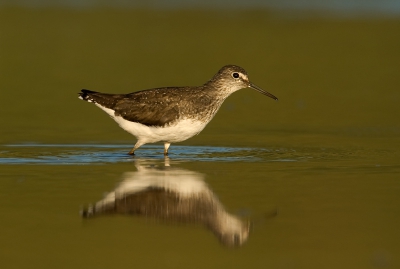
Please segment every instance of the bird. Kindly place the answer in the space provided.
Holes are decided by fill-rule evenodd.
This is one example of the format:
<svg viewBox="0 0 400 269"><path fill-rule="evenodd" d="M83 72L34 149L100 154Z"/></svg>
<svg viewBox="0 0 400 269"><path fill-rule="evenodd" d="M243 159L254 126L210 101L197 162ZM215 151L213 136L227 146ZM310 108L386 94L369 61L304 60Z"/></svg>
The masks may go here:
<svg viewBox="0 0 400 269"><path fill-rule="evenodd" d="M83 207L80 213L83 218L87 219L105 215L111 215L122 214L136 216L141 216L165 222L178 223L188 223L199 224L211 231L225 247L238 247L242 245L248 240L251 224L250 220L246 220L228 212L215 194L204 180L204 175L197 172L176 167L169 167L169 157L165 157L165 166L159 166L146 159L139 159L134 161L137 171L123 173L123 179L114 190L106 194L101 200Z"/></svg>
<svg viewBox="0 0 400 269"><path fill-rule="evenodd" d="M128 154L135 155L135 151L144 144L160 142L164 142L164 155L168 156L168 150L171 144L186 140L200 133L216 114L226 98L236 91L245 88L251 88L268 97L278 100L275 96L250 82L247 72L243 68L236 65L225 65L209 80L201 86L187 87L166 87L143 90L125 94L102 93L85 89L78 93L80 99L93 103L105 112L118 123L120 127L137 138L137 142Z"/></svg>

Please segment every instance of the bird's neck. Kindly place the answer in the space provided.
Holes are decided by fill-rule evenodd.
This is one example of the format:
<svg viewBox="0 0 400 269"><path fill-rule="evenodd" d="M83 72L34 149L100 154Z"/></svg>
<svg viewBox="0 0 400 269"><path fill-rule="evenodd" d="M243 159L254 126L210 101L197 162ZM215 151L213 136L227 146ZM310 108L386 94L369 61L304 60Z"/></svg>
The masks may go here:
<svg viewBox="0 0 400 269"><path fill-rule="evenodd" d="M204 90L209 92L209 94L215 97L215 98L223 101L234 92L238 90L239 90L227 84L222 80L218 80L214 81L215 80L211 80L204 84Z"/></svg>

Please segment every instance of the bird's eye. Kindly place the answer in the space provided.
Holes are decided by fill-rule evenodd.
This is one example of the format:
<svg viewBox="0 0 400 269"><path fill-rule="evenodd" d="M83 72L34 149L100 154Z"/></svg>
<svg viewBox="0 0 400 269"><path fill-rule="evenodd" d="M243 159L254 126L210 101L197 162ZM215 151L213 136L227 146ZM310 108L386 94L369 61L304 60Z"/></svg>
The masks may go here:
<svg viewBox="0 0 400 269"><path fill-rule="evenodd" d="M239 74L235 72L235 73L232 74L233 78L239 78Z"/></svg>

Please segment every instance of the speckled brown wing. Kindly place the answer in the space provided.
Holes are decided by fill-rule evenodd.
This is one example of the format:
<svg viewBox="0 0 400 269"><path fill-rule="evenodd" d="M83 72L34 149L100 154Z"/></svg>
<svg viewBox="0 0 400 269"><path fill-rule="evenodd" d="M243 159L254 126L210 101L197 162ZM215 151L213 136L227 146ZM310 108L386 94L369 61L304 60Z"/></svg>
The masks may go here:
<svg viewBox="0 0 400 269"><path fill-rule="evenodd" d="M179 88L170 89L168 88L163 88L161 89L154 89L142 91L124 95L115 105L113 108L115 111L115 115L120 116L129 121L140 123L147 126L165 126L165 125L173 122L179 118L179 110L178 105L180 100L179 95Z"/></svg>
<svg viewBox="0 0 400 269"><path fill-rule="evenodd" d="M182 114L190 115L193 118L203 119L211 117L206 113L210 113L215 110L211 106L216 105L218 108L219 104L214 104L214 99L211 95L205 94L203 87L167 87L140 91L127 94L109 94L96 92L84 89L80 94L80 98L87 101L96 103L107 108L114 110L116 116L120 116L129 121L140 123L147 126L164 126L178 120ZM211 108L206 110L203 108Z"/></svg>

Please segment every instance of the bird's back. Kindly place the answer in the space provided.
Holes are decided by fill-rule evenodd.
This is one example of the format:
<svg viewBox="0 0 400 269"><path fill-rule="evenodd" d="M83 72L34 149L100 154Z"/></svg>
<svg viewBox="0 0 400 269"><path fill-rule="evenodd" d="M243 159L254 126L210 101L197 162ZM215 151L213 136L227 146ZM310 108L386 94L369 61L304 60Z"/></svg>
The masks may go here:
<svg viewBox="0 0 400 269"><path fill-rule="evenodd" d="M113 110L116 116L120 116L126 120L133 122L137 122L147 126L156 126L160 127L173 123L182 118L189 118L206 121L208 122L219 107L214 97L206 92L203 87L167 87L141 91L125 94L113 94L101 93L87 90L83 90L80 94L80 98L86 101L95 103L103 107Z"/></svg>

